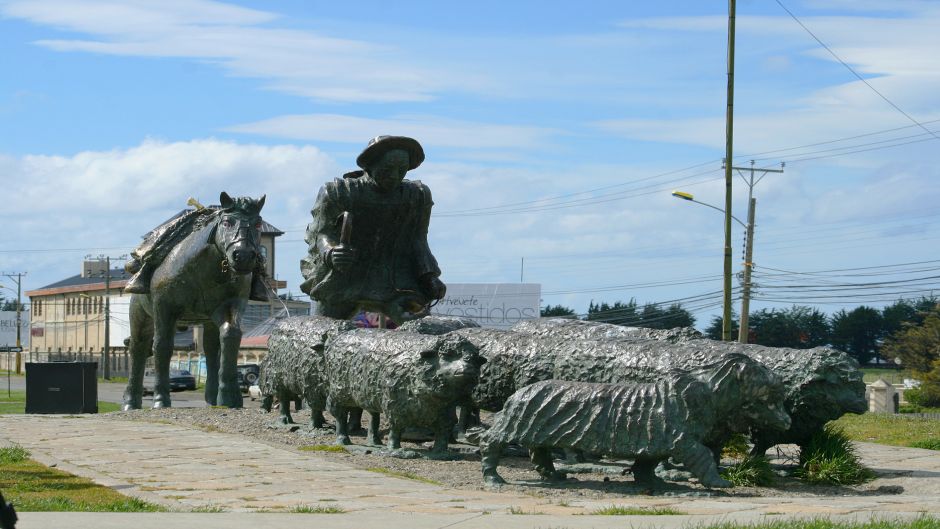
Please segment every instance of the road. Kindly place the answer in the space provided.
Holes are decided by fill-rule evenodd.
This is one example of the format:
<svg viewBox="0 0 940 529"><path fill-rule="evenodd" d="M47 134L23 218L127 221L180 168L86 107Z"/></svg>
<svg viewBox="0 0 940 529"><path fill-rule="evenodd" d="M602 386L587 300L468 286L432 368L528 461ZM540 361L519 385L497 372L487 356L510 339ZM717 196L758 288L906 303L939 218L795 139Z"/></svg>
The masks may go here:
<svg viewBox="0 0 940 529"><path fill-rule="evenodd" d="M202 389L193 391L180 391L171 393L172 407L206 407ZM124 382L108 382L98 381L98 400L104 402L123 403ZM5 393L9 382L10 391L23 391L26 387L26 381L24 376L11 375L9 377L5 374L0 377L0 393ZM250 400L246 395L244 401L244 407L260 407L260 402ZM143 408L152 407L152 396L144 395L143 400Z"/></svg>

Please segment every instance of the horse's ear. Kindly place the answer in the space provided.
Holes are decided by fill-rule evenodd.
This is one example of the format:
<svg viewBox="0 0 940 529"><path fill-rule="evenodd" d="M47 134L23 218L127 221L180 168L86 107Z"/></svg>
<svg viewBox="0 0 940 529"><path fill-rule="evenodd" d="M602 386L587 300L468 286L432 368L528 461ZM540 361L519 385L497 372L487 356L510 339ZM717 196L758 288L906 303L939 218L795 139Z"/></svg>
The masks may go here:
<svg viewBox="0 0 940 529"><path fill-rule="evenodd" d="M257 209L259 213L261 209L262 209L265 203L266 198L266 194L265 193L257 202Z"/></svg>
<svg viewBox="0 0 940 529"><path fill-rule="evenodd" d="M234 202L232 198L223 190L220 195L220 204L224 210L225 209L230 208Z"/></svg>

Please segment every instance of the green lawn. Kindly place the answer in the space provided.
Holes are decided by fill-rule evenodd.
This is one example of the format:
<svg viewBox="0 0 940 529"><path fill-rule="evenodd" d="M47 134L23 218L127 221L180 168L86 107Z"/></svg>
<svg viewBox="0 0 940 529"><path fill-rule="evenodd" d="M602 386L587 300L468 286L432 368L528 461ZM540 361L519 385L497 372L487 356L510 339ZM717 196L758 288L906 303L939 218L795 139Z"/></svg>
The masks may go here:
<svg viewBox="0 0 940 529"><path fill-rule="evenodd" d="M885 519L862 523L858 522L838 522L825 519L795 520L786 520L770 521L754 524L745 524L730 522L719 524L699 526L703 529L940 529L940 519L933 516L925 515L910 521L900 521Z"/></svg>
<svg viewBox="0 0 940 529"><path fill-rule="evenodd" d="M4 388L0 393L0 414L23 414L25 411L25 391L11 391L10 397ZM98 401L98 409L99 413L106 413L120 410L121 405L117 403Z"/></svg>
<svg viewBox="0 0 940 529"><path fill-rule="evenodd" d="M882 377L887 382L893 384L902 384L904 378L911 378L909 373L904 370L888 368L861 368L863 375L863 379L865 383L872 383Z"/></svg>
<svg viewBox="0 0 940 529"><path fill-rule="evenodd" d="M861 415L847 414L833 422L842 428L852 440L898 446L909 446L913 443L935 441L940 440L940 421L933 419L926 419L896 415L866 413Z"/></svg>
<svg viewBox="0 0 940 529"><path fill-rule="evenodd" d="M29 452L20 446L0 448L0 490L3 490L5 500L13 504L18 512L44 511L117 512L160 512L167 511L164 507L120 494L110 488L98 485L93 482L41 464L29 458Z"/></svg>

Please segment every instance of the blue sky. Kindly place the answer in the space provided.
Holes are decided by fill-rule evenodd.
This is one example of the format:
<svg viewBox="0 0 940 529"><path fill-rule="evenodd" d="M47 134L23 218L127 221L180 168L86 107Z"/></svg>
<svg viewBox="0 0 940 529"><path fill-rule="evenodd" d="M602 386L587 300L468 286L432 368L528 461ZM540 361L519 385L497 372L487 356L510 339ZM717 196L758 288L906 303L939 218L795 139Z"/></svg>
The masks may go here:
<svg viewBox="0 0 940 529"><path fill-rule="evenodd" d="M0 167L6 199L0 270L28 272L24 286L35 289L78 272L83 254L121 255L134 248L142 234L186 205L189 195L213 204L222 190L234 195L269 195L263 216L287 233L279 239L277 274L297 294L303 230L318 187L348 170L369 138L381 134L411 134L425 145L427 162L409 175L431 186L436 204L429 240L448 282L516 282L525 258L524 280L542 284L544 302L586 311L590 300L655 302L703 296L689 303L702 325L720 310L722 225L719 213L669 196L680 188L722 208L727 2L592 2L589 8L567 2L407 2L281 2L0 0ZM863 303L879 306L898 297L931 293L935 263L904 265L937 259L937 140L890 105L825 50L773 0L738 1L735 103L735 164L774 167L787 161L786 173L769 175L759 183L755 255L760 291L751 307L787 307L794 302L816 303L826 312ZM786 0L782 3L881 94L925 127L940 131L940 54L940 3L932 1ZM746 187L736 175L733 213L746 218ZM836 285L906 281L858 291ZM743 232L735 225L735 269L739 267Z"/></svg>

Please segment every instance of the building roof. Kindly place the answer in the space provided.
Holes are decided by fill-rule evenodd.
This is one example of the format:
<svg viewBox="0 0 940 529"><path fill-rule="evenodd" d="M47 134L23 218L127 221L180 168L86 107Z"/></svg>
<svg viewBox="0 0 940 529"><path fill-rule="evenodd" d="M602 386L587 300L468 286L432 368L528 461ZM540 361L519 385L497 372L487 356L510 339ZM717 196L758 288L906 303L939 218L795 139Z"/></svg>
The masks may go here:
<svg viewBox="0 0 940 529"><path fill-rule="evenodd" d="M79 292L91 290L105 290L105 279L99 276L84 277L80 274L73 276L45 286L35 290L26 291L25 294L30 297L35 296L56 294L70 292ZM131 276L121 267L119 268L113 268L110 273L111 279L111 289L117 294Z"/></svg>

